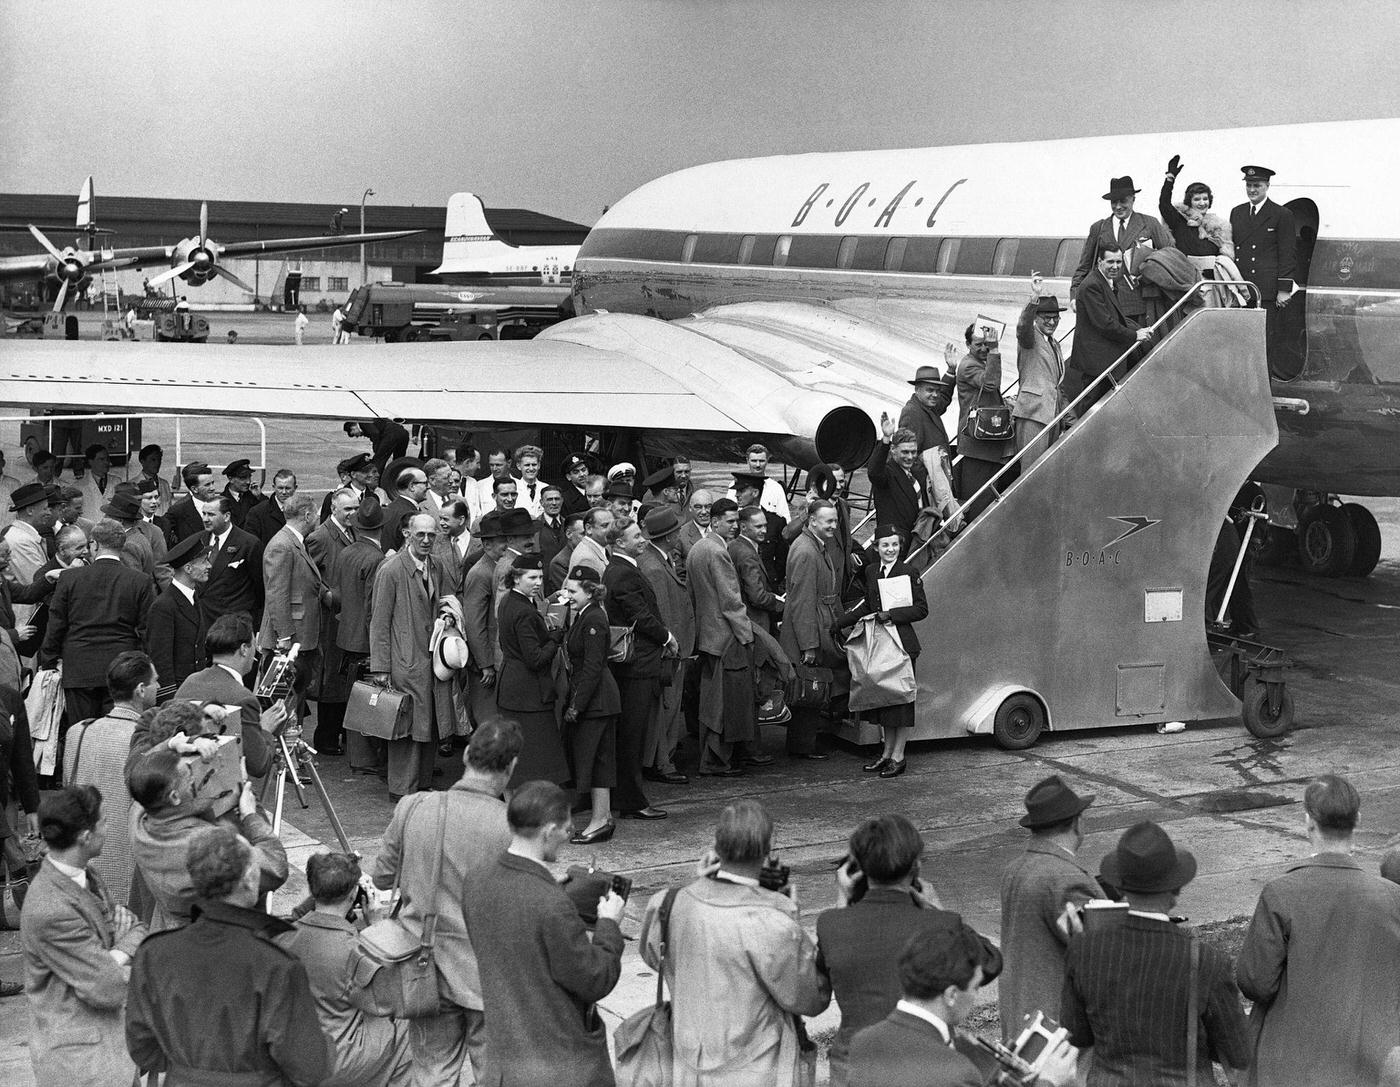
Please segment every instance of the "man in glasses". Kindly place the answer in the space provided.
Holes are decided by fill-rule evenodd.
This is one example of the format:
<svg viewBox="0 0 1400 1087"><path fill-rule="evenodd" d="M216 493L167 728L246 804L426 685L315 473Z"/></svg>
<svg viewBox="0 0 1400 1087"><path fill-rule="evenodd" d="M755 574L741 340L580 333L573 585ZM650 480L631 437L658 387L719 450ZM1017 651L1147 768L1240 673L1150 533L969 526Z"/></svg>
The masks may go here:
<svg viewBox="0 0 1400 1087"><path fill-rule="evenodd" d="M714 500L711 492L702 489L691 493L686 510L689 519L683 524L677 536L676 545L683 561L688 555L691 547L704 535L710 524L711 518L710 508Z"/></svg>

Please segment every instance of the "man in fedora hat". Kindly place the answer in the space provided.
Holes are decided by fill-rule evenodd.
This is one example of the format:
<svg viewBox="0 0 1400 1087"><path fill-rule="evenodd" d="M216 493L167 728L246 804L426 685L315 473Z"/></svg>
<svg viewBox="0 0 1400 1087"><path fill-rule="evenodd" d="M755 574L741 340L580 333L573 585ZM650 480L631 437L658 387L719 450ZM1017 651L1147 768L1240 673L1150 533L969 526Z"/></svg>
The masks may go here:
<svg viewBox="0 0 1400 1087"><path fill-rule="evenodd" d="M1132 176L1112 178L1108 191L1102 197L1110 203L1111 214L1091 225L1076 269L1071 279L1071 295L1077 298L1080 285L1092 272L1103 248L1110 244L1115 245L1126 255L1138 247L1162 249L1173 247L1171 235L1157 218L1134 211L1135 196L1140 190L1134 187ZM1126 282L1119 287L1124 310L1130 317L1140 316L1146 311L1133 283ZM1129 268L1131 274L1133 266L1130 259Z"/></svg>
<svg viewBox="0 0 1400 1087"><path fill-rule="evenodd" d="M1059 923L1063 917L1072 916L1086 900L1104 897L1097 880L1076 857L1084 839L1080 818L1095 796L1078 794L1057 775L1052 775L1035 784L1025 796L1026 813L1019 822L1032 833L1024 852L1007 865L1001 880L1001 946L1008 968L998 988L1003 1039L1010 1042L1020 1033L1024 1016L1040 1010L1054 1018L1058 1012L1064 977L1064 958L1070 930Z"/></svg>
<svg viewBox="0 0 1400 1087"><path fill-rule="evenodd" d="M164 557L172 573L173 580L154 601L147 616L146 649L160 679L162 701L172 696L185 679L206 666L204 639L208 629L208 619L195 602L196 592L207 582L212 562L210 551L202 536L196 535L182 541Z"/></svg>
<svg viewBox="0 0 1400 1087"><path fill-rule="evenodd" d="M384 559L380 535L385 518L378 496L371 491L363 496L351 522L353 539L339 554L329 573L329 585L340 605L334 643L344 657L346 681L351 684L360 676L369 654L369 620L375 573ZM384 741L348 729L345 734L345 751L353 773L375 774L385 761Z"/></svg>
<svg viewBox="0 0 1400 1087"><path fill-rule="evenodd" d="M925 365L917 368L914 378L907 383L914 387L912 395L903 407L898 419L898 428L913 430L920 451L936 447L946 452L950 446L950 441L941 417L950 405L954 392L954 379L951 370L945 377L936 365Z"/></svg>
<svg viewBox="0 0 1400 1087"><path fill-rule="evenodd" d="M503 513L489 510L482 517L476 531L476 541L482 549L463 577L460 599L463 613L462 632L470 650L470 663L466 671L468 699L473 724L477 726L498 716L494 687L497 675L498 650L495 580L496 567L508 544L501 525Z"/></svg>
<svg viewBox="0 0 1400 1087"><path fill-rule="evenodd" d="M1021 467L1024 472L1047 451L1058 435L1059 427L1042 440L1036 441L1067 404L1064 389L1065 363L1056 335L1061 313L1066 311L1054 295L1043 294L1043 282L1038 274L1032 277L1032 293L1017 322L1017 363L1019 390L1013 411L1017 452L1033 447L1022 455Z"/></svg>
<svg viewBox="0 0 1400 1087"><path fill-rule="evenodd" d="M49 560L44 538L53 532L56 514L50 504L48 488L40 482L30 482L20 486L12 493L9 511L15 517L4 537L11 548L11 567L17 580L23 584L29 584L37 573Z"/></svg>
<svg viewBox="0 0 1400 1087"><path fill-rule="evenodd" d="M132 484L123 484L101 508L101 512L120 524L126 536L126 543L122 553L122 562L151 578L158 591L163 591L171 583L171 569L167 562L167 550L163 532L144 521L141 501Z"/></svg>
<svg viewBox="0 0 1400 1087"><path fill-rule="evenodd" d="M664 686L645 735L643 747L643 774L646 779L671 784L688 784L690 779L675 766L675 754L681 738L683 700L695 654L695 615L684 573L684 558L679 552L677 539L682 525L674 508L661 506L650 511L644 521L648 545L636 559L638 569L654 591L662 621L676 639L677 647L669 683Z"/></svg>
<svg viewBox="0 0 1400 1087"><path fill-rule="evenodd" d="M1080 1051L1093 1047L1089 1087L1127 1087L1138 1084L1186 1084L1188 1071L1188 1040L1195 1038L1195 1082L1213 1084L1212 1058L1236 1070L1250 1066L1251 1046L1230 958L1169 918L1181 890L1196 876L1197 862L1189 851L1175 847L1165 830L1153 822L1141 822L1127 829L1101 866L1105 880L1122 891L1130 907L1122 922L1082 933L1069 943L1059 1019ZM1194 1027L1189 1023L1189 1009L1194 1003L1197 1017Z"/></svg>

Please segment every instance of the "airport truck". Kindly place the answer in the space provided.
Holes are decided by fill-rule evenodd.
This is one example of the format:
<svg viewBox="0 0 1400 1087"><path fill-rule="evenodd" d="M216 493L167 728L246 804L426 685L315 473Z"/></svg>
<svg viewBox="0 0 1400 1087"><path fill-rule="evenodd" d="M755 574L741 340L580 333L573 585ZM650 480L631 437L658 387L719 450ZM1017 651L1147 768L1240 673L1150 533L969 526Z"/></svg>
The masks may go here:
<svg viewBox="0 0 1400 1087"><path fill-rule="evenodd" d="M342 309L344 316L343 333L382 338L389 342L437 340L530 339L544 328L574 315L570 288L554 286L511 286L497 285L447 286L383 282L364 285L354 290Z"/></svg>

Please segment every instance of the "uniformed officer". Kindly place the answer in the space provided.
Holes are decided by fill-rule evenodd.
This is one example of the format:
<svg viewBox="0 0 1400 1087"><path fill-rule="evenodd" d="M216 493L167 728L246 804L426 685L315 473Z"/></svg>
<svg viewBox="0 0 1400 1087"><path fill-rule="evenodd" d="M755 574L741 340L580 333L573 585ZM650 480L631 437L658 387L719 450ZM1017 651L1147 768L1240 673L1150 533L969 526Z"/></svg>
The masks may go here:
<svg viewBox="0 0 1400 1087"><path fill-rule="evenodd" d="M578 454L571 454L560 465L560 476L564 481L560 488L564 501L562 511L566 516L573 513L585 513L590 507L585 491L590 469L588 460Z"/></svg>
<svg viewBox="0 0 1400 1087"><path fill-rule="evenodd" d="M231 501L233 522L236 527L243 528L248 514L254 506L263 500L263 496L252 489L251 481L253 473L250 461L246 458L236 460L225 466L222 473L228 480L224 492Z"/></svg>
<svg viewBox="0 0 1400 1087"><path fill-rule="evenodd" d="M1295 249L1296 231L1292 212L1267 197L1274 170L1262 166L1246 165L1242 169L1247 201L1233 208L1229 217L1236 250L1235 261L1243 278L1256 284L1267 313L1266 333L1269 368L1274 376L1283 379L1296 377L1302 368L1301 346L1285 335L1283 313L1294 290Z"/></svg>

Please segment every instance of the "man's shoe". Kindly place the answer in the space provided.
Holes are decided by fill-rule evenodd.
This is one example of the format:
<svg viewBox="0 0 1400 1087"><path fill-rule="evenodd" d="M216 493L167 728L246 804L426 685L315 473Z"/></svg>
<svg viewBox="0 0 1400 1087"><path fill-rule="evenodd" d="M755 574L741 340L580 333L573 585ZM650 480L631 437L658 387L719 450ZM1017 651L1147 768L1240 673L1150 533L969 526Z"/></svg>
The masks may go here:
<svg viewBox="0 0 1400 1087"><path fill-rule="evenodd" d="M667 818L668 814L665 810L650 806L634 811L625 811L619 813L622 819L655 820Z"/></svg>
<svg viewBox="0 0 1400 1087"><path fill-rule="evenodd" d="M812 751L814 752L796 753L788 752L790 758L811 761L824 761L830 758L829 754L822 752Z"/></svg>
<svg viewBox="0 0 1400 1087"><path fill-rule="evenodd" d="M316 749L318 754L329 757L339 757L344 755L345 751L344 747L336 745L319 746L319 744Z"/></svg>
<svg viewBox="0 0 1400 1087"><path fill-rule="evenodd" d="M689 784L689 777L677 771L665 772L647 769L643 771L644 778L649 781L674 785L682 785Z"/></svg>
<svg viewBox="0 0 1400 1087"><path fill-rule="evenodd" d="M15 997L23 994L24 990L23 984L18 982L5 982L0 979L0 998Z"/></svg>
<svg viewBox="0 0 1400 1087"><path fill-rule="evenodd" d="M742 767L727 767L729 768L713 769L700 768L698 772L700 776L719 777L737 777L746 775L746 770Z"/></svg>
<svg viewBox="0 0 1400 1087"><path fill-rule="evenodd" d="M570 838L570 843L578 845L591 845L610 840L615 833L616 825L613 821L609 820L605 825L591 832L573 834Z"/></svg>
<svg viewBox="0 0 1400 1087"><path fill-rule="evenodd" d="M898 760L890 760L889 764L878 773L881 778L893 778L901 775L907 770L907 758Z"/></svg>
<svg viewBox="0 0 1400 1087"><path fill-rule="evenodd" d="M774 760L773 756L765 754L745 755L742 760L744 764L754 766L766 766L772 764Z"/></svg>
<svg viewBox="0 0 1400 1087"><path fill-rule="evenodd" d="M438 755L445 758L450 757L454 754L455 749L451 740L446 740L439 743L437 750Z"/></svg>

